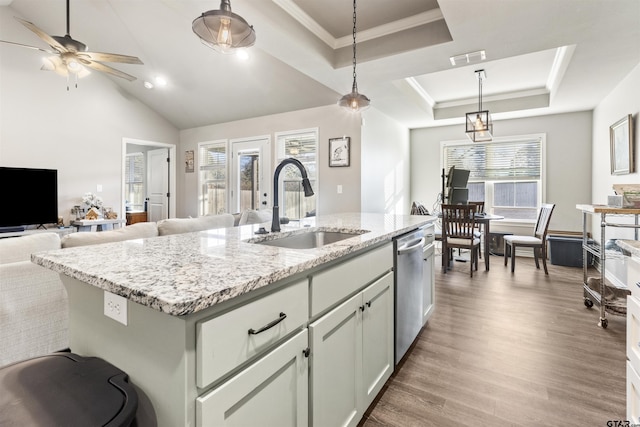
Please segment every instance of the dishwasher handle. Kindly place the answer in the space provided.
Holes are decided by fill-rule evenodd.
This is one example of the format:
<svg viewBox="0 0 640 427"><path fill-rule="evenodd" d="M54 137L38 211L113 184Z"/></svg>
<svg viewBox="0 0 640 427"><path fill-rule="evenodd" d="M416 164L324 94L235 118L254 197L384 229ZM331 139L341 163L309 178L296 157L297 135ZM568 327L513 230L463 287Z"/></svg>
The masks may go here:
<svg viewBox="0 0 640 427"><path fill-rule="evenodd" d="M420 238L419 240L417 239L412 241L407 243L401 247L397 249L397 254L400 255L416 250L423 247L425 240L424 238ZM416 240L418 241L417 244L416 242L415 244Z"/></svg>

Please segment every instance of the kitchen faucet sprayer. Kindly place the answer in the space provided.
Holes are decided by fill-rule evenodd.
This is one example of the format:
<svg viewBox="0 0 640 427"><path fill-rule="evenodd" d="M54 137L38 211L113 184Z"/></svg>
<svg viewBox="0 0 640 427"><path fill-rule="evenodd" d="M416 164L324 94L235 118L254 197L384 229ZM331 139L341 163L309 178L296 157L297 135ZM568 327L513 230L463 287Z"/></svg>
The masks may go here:
<svg viewBox="0 0 640 427"><path fill-rule="evenodd" d="M274 192L273 190L274 200L272 221L271 232L277 232L281 231L280 224L278 193L278 181L281 170L288 164L292 164L300 170L302 178L302 185L304 190L305 198L314 195L306 170L300 161L294 158L286 158L278 165L274 173Z"/></svg>

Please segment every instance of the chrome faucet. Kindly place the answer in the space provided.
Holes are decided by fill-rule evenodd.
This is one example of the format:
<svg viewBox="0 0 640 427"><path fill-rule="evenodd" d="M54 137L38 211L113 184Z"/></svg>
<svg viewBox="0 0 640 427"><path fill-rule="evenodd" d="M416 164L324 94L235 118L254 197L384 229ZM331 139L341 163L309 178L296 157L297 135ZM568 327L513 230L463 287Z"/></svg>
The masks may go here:
<svg viewBox="0 0 640 427"><path fill-rule="evenodd" d="M274 192L273 190L274 200L272 221L271 232L277 232L281 231L280 225L278 193L278 183L279 175L284 166L288 164L293 164L300 170L302 177L302 181L305 197L309 197L314 195L306 170L300 161L294 158L286 158L276 168L274 175Z"/></svg>

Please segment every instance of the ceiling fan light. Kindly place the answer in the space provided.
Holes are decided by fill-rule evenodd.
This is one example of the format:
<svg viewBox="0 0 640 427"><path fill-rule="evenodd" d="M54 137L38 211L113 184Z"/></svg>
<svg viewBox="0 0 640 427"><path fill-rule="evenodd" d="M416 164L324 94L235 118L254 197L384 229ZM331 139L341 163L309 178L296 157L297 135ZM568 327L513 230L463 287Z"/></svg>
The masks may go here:
<svg viewBox="0 0 640 427"><path fill-rule="evenodd" d="M249 47L254 45L256 39L255 30L247 22L244 18L232 12L229 0L222 0L220 6L220 10L211 10L203 13L192 22L192 30L200 39L203 44L221 53L232 53L235 49Z"/></svg>

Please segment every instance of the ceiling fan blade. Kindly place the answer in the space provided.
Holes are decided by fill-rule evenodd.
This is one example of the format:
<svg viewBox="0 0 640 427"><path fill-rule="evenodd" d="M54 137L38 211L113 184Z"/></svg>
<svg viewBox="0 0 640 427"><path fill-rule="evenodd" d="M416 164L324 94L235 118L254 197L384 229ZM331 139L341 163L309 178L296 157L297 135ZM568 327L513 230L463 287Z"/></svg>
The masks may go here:
<svg viewBox="0 0 640 427"><path fill-rule="evenodd" d="M138 57L118 54L109 53L93 52L82 52L77 54L79 57L88 56L91 60L95 61L104 62L112 62L134 64L144 64Z"/></svg>
<svg viewBox="0 0 640 427"><path fill-rule="evenodd" d="M136 80L137 78L133 76L106 65L98 62L90 62L84 65L98 71L104 72L113 75L127 80L132 81Z"/></svg>
<svg viewBox="0 0 640 427"><path fill-rule="evenodd" d="M54 49L60 52L67 52L67 49L61 44L49 35L39 28L30 22L17 17L14 18L17 20L33 32L44 41L48 44Z"/></svg>
<svg viewBox="0 0 640 427"><path fill-rule="evenodd" d="M23 44L9 41L1 40L0 39L0 43L5 43L14 45L31 49L36 50L42 51L51 54L53 54L56 53L48 50L33 46Z"/></svg>

